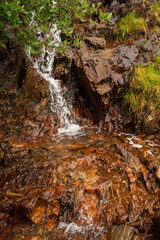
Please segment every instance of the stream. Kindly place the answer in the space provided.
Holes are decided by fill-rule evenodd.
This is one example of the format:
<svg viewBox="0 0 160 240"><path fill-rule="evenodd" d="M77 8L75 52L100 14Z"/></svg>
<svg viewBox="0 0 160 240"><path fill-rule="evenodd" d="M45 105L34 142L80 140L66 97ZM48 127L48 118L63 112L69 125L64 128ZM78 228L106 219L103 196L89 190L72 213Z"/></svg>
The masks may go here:
<svg viewBox="0 0 160 240"><path fill-rule="evenodd" d="M23 239L28 240L41 240L72 239L76 240L101 239L121 239L108 236L110 227L113 225L127 224L132 228L128 230L133 234L137 234L136 229L137 227L140 231L137 236L146 236L139 239L153 239L153 220L157 218L156 214L157 210L160 206L160 201L158 195L160 188L158 178L160 177L158 172L155 172L159 158L159 142L155 140L150 140L143 135L136 137L133 135L123 133L110 136L106 133L99 133L89 129L89 133L84 136L76 137L65 137L58 142L51 138L30 142L19 142L11 139L1 144L2 149L7 150L7 157L4 161L5 168L1 168L0 173L0 189L1 193L0 202L1 209L0 220L0 227L3 232L1 239L19 240ZM118 234L120 237L124 231L123 227Z"/></svg>
<svg viewBox="0 0 160 240"><path fill-rule="evenodd" d="M1 162L0 175L0 240L99 240L140 240L159 239L159 223L160 219L157 213L160 208L160 200L159 196L160 188L160 141L153 136L142 134L137 136L129 133L115 132L111 135L95 126L80 126L78 117L73 112L73 102L72 91L62 86L61 81L54 78L53 69L54 59L56 52L49 47L47 50L44 46L41 53L36 60L28 54L38 74L49 83L50 99L50 116L52 120L52 128L57 131L47 136L39 133L40 138L31 137L26 140L14 137L10 134L1 134L0 155ZM51 44L59 45L61 40L55 24L45 37L52 38ZM34 15L30 24L34 24ZM39 32L39 40L43 37ZM41 126L42 132L45 126Z"/></svg>

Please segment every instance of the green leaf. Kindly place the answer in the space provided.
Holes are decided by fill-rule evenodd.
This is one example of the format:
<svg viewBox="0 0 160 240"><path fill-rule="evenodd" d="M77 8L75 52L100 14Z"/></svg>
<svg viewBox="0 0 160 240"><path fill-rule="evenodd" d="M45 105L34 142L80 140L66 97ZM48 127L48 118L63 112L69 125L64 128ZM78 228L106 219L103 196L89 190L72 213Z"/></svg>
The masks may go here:
<svg viewBox="0 0 160 240"><path fill-rule="evenodd" d="M102 6L102 2L98 2L97 7L100 8L98 7Z"/></svg>
<svg viewBox="0 0 160 240"><path fill-rule="evenodd" d="M9 11L8 10L7 14L9 17L13 14Z"/></svg>
<svg viewBox="0 0 160 240"><path fill-rule="evenodd" d="M112 13L109 13L108 16L108 20L112 17Z"/></svg>
<svg viewBox="0 0 160 240"><path fill-rule="evenodd" d="M7 49L6 45L4 43L0 43L1 46L5 49Z"/></svg>

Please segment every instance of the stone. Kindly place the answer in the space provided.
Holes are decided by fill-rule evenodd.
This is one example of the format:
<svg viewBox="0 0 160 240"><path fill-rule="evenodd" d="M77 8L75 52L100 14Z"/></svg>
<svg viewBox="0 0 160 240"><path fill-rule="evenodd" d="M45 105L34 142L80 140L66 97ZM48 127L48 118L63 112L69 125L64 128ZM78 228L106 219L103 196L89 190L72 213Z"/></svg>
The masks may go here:
<svg viewBox="0 0 160 240"><path fill-rule="evenodd" d="M153 48L151 40L149 40L144 44L143 43L143 48L145 51L149 51L148 52L153 50Z"/></svg>
<svg viewBox="0 0 160 240"><path fill-rule="evenodd" d="M105 49L106 45L106 40L104 38L94 37L86 37L84 38L85 44L86 42L89 46L93 46L96 50L99 49Z"/></svg>
<svg viewBox="0 0 160 240"><path fill-rule="evenodd" d="M127 70L130 68L131 64L130 60L126 58L123 60L124 69Z"/></svg>
<svg viewBox="0 0 160 240"><path fill-rule="evenodd" d="M122 74L117 73L113 73L111 76L113 83L115 83L116 86L120 85L124 85L125 82L123 76L122 78Z"/></svg>
<svg viewBox="0 0 160 240"><path fill-rule="evenodd" d="M160 179L160 166L158 166L158 168L156 170L155 175L158 176L156 177Z"/></svg>
<svg viewBox="0 0 160 240"><path fill-rule="evenodd" d="M53 218L48 220L47 224L45 228L50 231L51 231L56 227L57 217L55 217Z"/></svg>
<svg viewBox="0 0 160 240"><path fill-rule="evenodd" d="M36 224L40 222L41 218L45 215L46 206L40 204L38 205L33 209L31 215L30 213L30 218L32 221L32 222L36 223Z"/></svg>
<svg viewBox="0 0 160 240"><path fill-rule="evenodd" d="M45 239L39 236L32 236L23 238L25 240L43 240Z"/></svg>
<svg viewBox="0 0 160 240"><path fill-rule="evenodd" d="M108 233L106 237L106 240L121 240L119 239L127 240L131 240L135 231L135 228L130 226L131 225L126 224L122 224L120 225L114 225L110 228Z"/></svg>
<svg viewBox="0 0 160 240"><path fill-rule="evenodd" d="M114 137L111 137L110 141L113 143L121 144L123 141L121 137L117 136L112 136Z"/></svg>
<svg viewBox="0 0 160 240"><path fill-rule="evenodd" d="M147 135L145 139L146 140L154 140L155 139L155 135Z"/></svg>

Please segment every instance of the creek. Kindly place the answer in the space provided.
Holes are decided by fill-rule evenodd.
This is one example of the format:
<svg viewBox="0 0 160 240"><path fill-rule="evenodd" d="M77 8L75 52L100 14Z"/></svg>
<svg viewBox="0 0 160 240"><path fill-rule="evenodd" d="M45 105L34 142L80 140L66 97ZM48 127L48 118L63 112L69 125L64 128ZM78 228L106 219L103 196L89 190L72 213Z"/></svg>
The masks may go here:
<svg viewBox="0 0 160 240"><path fill-rule="evenodd" d="M159 189L158 172L154 172L159 158L159 144L154 140L149 140L143 135L138 137L128 134L121 134L109 136L107 133L99 133L89 130L88 135L86 129L86 135L76 137L66 137L57 142L55 139L47 138L31 142L21 142L10 139L9 141L2 144L3 149L7 149L8 159L9 164L5 168L1 168L0 173L1 184L0 186L1 196L0 201L1 209L1 231L3 228L3 233L1 239L19 240L23 239L28 240L54 240L61 239L66 240L109 239L121 239L116 236L130 236L123 239L132 239L133 234L138 237L147 237L143 239L153 239L153 220L157 218L156 213L160 203L158 195ZM118 225L123 228L118 233L107 233L112 225ZM122 224L126 224L126 235ZM138 234L136 229L139 229Z"/></svg>
<svg viewBox="0 0 160 240"><path fill-rule="evenodd" d="M159 180L160 176L160 147L159 140L152 136L130 134L116 131L111 135L95 126L80 126L78 117L73 112L72 107L74 86L69 90L61 84L60 80L54 78L53 68L55 53L49 46L47 50L44 46L37 60L29 56L37 73L49 83L51 116L52 120L52 127L55 132L48 136L43 135L39 138L30 137L26 140L7 135L2 137L0 152L2 166L0 170L0 240L7 240L106 240L157 239L158 233L157 226L159 219L157 212L160 208L160 200L159 196L160 186ZM60 45L60 34L55 25L53 25L50 32L45 37L53 39L50 44ZM39 38L43 37L38 33Z"/></svg>

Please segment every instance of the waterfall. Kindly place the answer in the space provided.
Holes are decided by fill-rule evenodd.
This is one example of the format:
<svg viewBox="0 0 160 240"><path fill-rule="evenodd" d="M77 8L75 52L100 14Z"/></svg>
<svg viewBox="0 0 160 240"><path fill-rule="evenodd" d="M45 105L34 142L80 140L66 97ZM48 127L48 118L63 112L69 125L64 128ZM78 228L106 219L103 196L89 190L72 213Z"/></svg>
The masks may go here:
<svg viewBox="0 0 160 240"><path fill-rule="evenodd" d="M50 39L49 43L47 47L42 44L43 47L42 47L40 55L36 58L31 57L31 55L29 52L29 56L32 61L33 65L36 70L49 84L50 95L51 101L50 107L52 112L52 117L53 127L55 124L55 115L59 122L59 126L58 132L59 134L76 135L80 132L81 128L77 123L77 121L76 117L72 112L72 105L71 101L69 102L65 99L65 95L67 91L66 87L61 87L61 81L57 79L54 78L53 67L56 52L55 48L51 47L54 46L52 45L59 46L61 42L60 32L57 28L56 24L52 24L51 28L50 26L50 31L45 34L45 39ZM38 39L42 43L44 42L43 35L41 32L37 32ZM31 20L31 24L36 24L34 21L34 17L35 13L34 12ZM53 0L53 8L56 3Z"/></svg>

